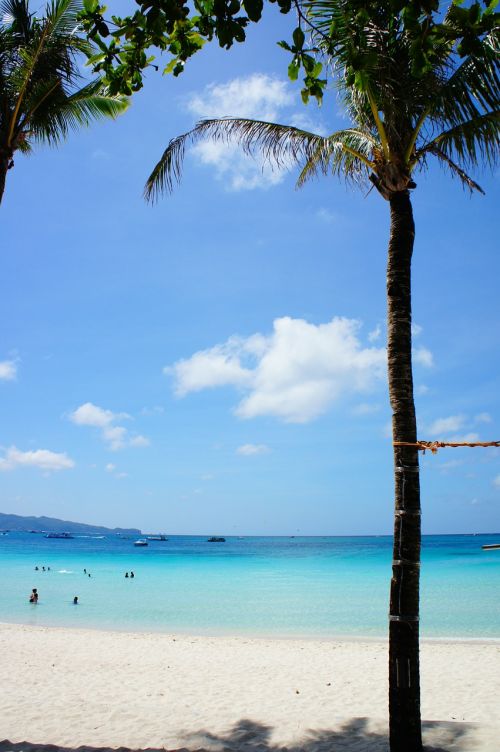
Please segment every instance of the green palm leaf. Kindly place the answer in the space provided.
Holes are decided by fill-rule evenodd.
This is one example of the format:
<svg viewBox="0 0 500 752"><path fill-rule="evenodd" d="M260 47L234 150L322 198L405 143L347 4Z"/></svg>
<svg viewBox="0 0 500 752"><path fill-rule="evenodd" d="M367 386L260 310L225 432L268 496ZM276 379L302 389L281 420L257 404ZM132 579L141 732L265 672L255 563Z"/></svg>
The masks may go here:
<svg viewBox="0 0 500 752"><path fill-rule="evenodd" d="M330 137L321 136L296 127L250 119L237 118L203 119L189 132L171 140L147 181L145 188L146 200L156 200L163 191L172 192L175 183L180 181L186 145L207 138L215 142L229 143L236 140L246 154L253 155L258 152L265 162L280 168L293 164L301 164L308 165L311 176L319 171L328 171L328 165L335 165L335 160L346 159L348 163L356 158L359 163L368 163L368 155L373 147L372 138L354 130L343 131ZM299 178L300 184L306 179L305 173L303 179Z"/></svg>
<svg viewBox="0 0 500 752"><path fill-rule="evenodd" d="M91 121L106 117L115 118L127 108L127 101L122 96L109 96L101 80L83 83L78 57L82 52L87 54L93 49L89 41L78 33L77 17L82 7L81 0L51 0L42 19L30 14L28 0L3 0L1 7L3 18L0 29L0 201L7 171L12 165L12 156L16 150L29 153L32 142L41 141L57 144L73 129L88 125Z"/></svg>

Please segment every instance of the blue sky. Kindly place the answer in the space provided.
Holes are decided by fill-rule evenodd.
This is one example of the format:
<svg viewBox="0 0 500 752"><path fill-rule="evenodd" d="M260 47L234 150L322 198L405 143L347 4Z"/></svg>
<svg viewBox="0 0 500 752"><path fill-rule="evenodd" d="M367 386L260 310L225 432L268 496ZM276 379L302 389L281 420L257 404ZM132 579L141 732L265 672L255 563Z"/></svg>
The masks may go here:
<svg viewBox="0 0 500 752"><path fill-rule="evenodd" d="M191 128L200 116L235 115L275 119L327 132L345 124L333 92L321 107L301 105L299 86L286 81L287 56L274 42L287 36L292 21L269 9L264 23L250 31L248 43L227 52L208 46L177 79L152 74L124 117L71 136L58 150L42 148L28 158L17 156L1 209L0 302L0 510L9 513L47 515L97 524L130 526L176 533L279 534L384 534L392 531L392 459L388 428L390 420L385 373L385 271L389 207L374 191L367 196L330 178L318 180L296 192L294 173L270 172L237 151L202 143L187 155L183 182L174 195L151 208L141 198L144 181L170 138ZM500 436L498 290L498 175L476 174L487 196L470 196L450 177L431 165L413 195L417 231L414 263L415 381L420 438L497 440ZM500 527L500 452L494 449L448 449L422 459L423 531L429 533L498 531Z"/></svg>

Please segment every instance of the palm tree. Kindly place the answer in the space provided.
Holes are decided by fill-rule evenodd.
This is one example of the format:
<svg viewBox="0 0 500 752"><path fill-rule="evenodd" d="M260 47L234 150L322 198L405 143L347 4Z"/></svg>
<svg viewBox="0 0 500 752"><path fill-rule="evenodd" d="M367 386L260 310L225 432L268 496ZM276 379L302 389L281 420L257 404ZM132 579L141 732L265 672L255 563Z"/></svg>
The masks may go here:
<svg viewBox="0 0 500 752"><path fill-rule="evenodd" d="M14 152L30 153L36 142L56 144L65 137L70 129L75 129L101 117L115 117L127 108L126 98L107 96L101 81L95 80L77 86L81 81L79 70L78 55L91 55L92 48L87 40L78 35L77 15L82 7L78 0L54 0L46 7L44 18L37 18L30 12L28 0L4 0L0 7L1 18L0 23L0 203L3 197L7 172L13 165Z"/></svg>
<svg viewBox="0 0 500 752"><path fill-rule="evenodd" d="M227 141L235 138L249 154L259 151L268 162L281 165L293 162L301 165L298 187L317 174L338 176L366 185L369 180L389 204L390 216L387 276L388 334L388 375L392 420L395 491L394 540L389 618L389 718L391 752L417 752L422 749L420 712L419 637L420 495L416 419L413 392L411 324L411 262L415 232L410 192L417 187L413 177L433 156L471 191L483 191L466 171L484 162L493 166L500 154L500 98L498 68L498 28L492 14L493 3L482 13L477 3L467 10L452 3L445 14L438 14L438 3L419 4L386 1L355 3L350 0L310 0L296 4L302 24L308 24L314 52L327 60L351 122L349 127L325 137L286 125L238 118L201 120L193 130L172 140L148 179L145 192L148 199L154 199L180 179L186 144L205 138ZM294 63L300 62L300 51L287 47L296 55ZM407 13L411 5L417 12Z"/></svg>

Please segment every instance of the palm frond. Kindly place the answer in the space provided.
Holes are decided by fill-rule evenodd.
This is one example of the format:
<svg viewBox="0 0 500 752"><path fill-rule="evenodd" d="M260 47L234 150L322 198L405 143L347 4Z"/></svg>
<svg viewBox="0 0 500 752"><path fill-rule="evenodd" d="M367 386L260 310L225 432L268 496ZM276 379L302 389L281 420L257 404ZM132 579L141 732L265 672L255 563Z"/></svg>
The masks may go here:
<svg viewBox="0 0 500 752"><path fill-rule="evenodd" d="M438 158L440 162L448 167L452 174L460 179L463 185L471 191L476 190L484 195L485 193L483 189L458 165L436 146L432 146L427 151Z"/></svg>
<svg viewBox="0 0 500 752"><path fill-rule="evenodd" d="M500 109L473 118L441 133L418 150L415 156L415 163L427 152L436 153L436 149L450 159L457 159L465 167L478 165L480 161L486 162L491 167L497 162L500 156Z"/></svg>
<svg viewBox="0 0 500 752"><path fill-rule="evenodd" d="M147 181L145 188L145 198L150 201L157 200L162 192L172 192L175 183L180 182L186 145L207 138L217 142L230 142L236 140L245 153L252 155L258 151L265 161L280 168L293 162L297 163L310 157L326 138L292 126L240 118L203 119L190 131L171 140Z"/></svg>
<svg viewBox="0 0 500 752"><path fill-rule="evenodd" d="M500 50L499 33L495 30L478 42L478 48L459 65L434 92L430 92L429 118L433 121L446 122L451 127L467 120L471 120L486 112L500 108L500 99L499 54Z"/></svg>
<svg viewBox="0 0 500 752"><path fill-rule="evenodd" d="M35 140L43 140L54 145L61 141L70 130L76 130L83 126L87 126L93 121L108 117L115 118L128 108L128 100L121 96L106 96L101 81L96 81L91 83L69 96L66 95L60 86L47 91L48 96L40 102L39 106L30 113L29 125L32 136Z"/></svg>
<svg viewBox="0 0 500 752"><path fill-rule="evenodd" d="M330 174L343 177L354 182L363 182L369 170L373 170L374 166L373 159L374 151L380 151L381 147L371 135L357 129L346 129L334 133L323 139L312 154L309 154L297 181L297 187L302 187L306 181L321 174L326 175Z"/></svg>

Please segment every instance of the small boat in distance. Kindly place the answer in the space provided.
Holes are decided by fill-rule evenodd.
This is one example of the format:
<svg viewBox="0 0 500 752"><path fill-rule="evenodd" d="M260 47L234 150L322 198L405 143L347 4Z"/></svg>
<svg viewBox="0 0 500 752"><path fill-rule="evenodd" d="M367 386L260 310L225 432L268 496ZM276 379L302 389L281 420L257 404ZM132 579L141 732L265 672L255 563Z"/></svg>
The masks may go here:
<svg viewBox="0 0 500 752"><path fill-rule="evenodd" d="M486 544L482 546L483 551L484 550L487 550L500 549L500 543L497 543L493 544Z"/></svg>
<svg viewBox="0 0 500 752"><path fill-rule="evenodd" d="M55 533L57 532L53 532L51 533L47 533L44 538L53 539L72 539L75 537L74 536L67 532Z"/></svg>
<svg viewBox="0 0 500 752"><path fill-rule="evenodd" d="M208 539L207 538L207 542L226 542L226 538L222 537L213 536Z"/></svg>
<svg viewBox="0 0 500 752"><path fill-rule="evenodd" d="M143 547L148 546L148 541L144 539L140 539L136 541L135 541L133 545L136 547Z"/></svg>
<svg viewBox="0 0 500 752"><path fill-rule="evenodd" d="M150 541L167 541L170 539L164 535L150 535L152 536L147 536L147 540Z"/></svg>

